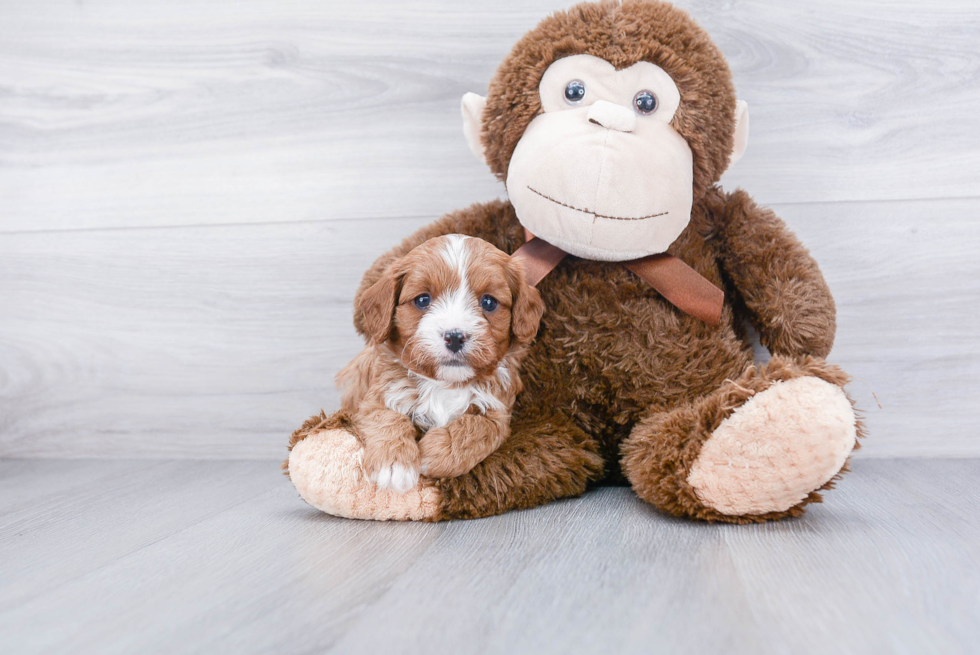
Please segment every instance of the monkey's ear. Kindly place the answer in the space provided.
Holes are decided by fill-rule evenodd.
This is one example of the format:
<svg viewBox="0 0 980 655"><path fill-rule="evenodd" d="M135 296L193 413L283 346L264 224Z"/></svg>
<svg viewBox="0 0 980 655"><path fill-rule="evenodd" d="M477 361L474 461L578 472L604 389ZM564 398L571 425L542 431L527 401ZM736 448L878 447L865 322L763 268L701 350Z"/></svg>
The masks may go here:
<svg viewBox="0 0 980 655"><path fill-rule="evenodd" d="M486 163L483 144L480 137L483 112L487 101L486 97L468 91L462 98L463 132L468 145L472 153L482 162Z"/></svg>
<svg viewBox="0 0 980 655"><path fill-rule="evenodd" d="M738 100L736 108L736 125L734 135L734 142L729 164L729 168L739 161L745 152L748 144L749 128L749 119L748 104L742 100Z"/></svg>

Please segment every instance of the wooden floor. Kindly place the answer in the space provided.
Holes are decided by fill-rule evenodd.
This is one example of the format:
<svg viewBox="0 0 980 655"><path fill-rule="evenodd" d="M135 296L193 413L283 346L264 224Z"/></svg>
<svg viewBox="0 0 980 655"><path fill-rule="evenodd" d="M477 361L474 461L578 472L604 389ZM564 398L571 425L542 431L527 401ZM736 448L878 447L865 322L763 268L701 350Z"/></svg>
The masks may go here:
<svg viewBox="0 0 980 655"><path fill-rule="evenodd" d="M583 498L489 519L443 524L383 524L330 518L302 504L273 461L186 461L0 460L0 638L3 652L141 653L234 652L440 653L445 652L540 653L950 653L975 652L980 638L980 460L861 460L828 500L802 519L758 526L714 526L675 520L656 513L624 488L600 488Z"/></svg>

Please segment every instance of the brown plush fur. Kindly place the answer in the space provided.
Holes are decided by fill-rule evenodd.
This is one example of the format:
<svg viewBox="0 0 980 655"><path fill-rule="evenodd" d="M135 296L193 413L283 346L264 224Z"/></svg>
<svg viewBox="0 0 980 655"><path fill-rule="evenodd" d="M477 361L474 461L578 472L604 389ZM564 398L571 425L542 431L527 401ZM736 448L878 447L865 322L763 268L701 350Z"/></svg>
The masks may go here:
<svg viewBox="0 0 980 655"><path fill-rule="evenodd" d="M622 480L623 472L641 497L669 513L713 521L750 522L799 515L806 504L821 499L816 492L788 511L758 516L727 516L703 506L687 483L688 471L712 430L744 400L776 381L809 374L842 386L847 376L823 362L835 339L835 304L811 255L771 211L757 207L746 192L727 193L715 186L730 157L734 127L735 97L727 64L709 38L685 13L663 2L630 1L579 5L546 19L517 44L491 83L481 134L489 164L497 176L504 180L511 154L530 120L541 111L537 88L546 67L561 56L584 53L602 57L620 68L648 60L664 68L678 84L682 103L672 123L694 152L694 205L690 224L668 250L726 292L720 325L710 326L680 312L621 265L567 257L538 286L548 310L521 371L525 389L514 404L509 441L466 475L438 482L445 503L439 519L480 517L578 494L599 480ZM418 231L380 259L366 272L358 296L374 283L389 264L429 237L455 232L477 236L512 254L524 242L524 232L509 202L495 201L455 212ZM768 366L756 367L742 325L746 320L755 325L775 357ZM366 317L357 313L354 325L366 334Z"/></svg>

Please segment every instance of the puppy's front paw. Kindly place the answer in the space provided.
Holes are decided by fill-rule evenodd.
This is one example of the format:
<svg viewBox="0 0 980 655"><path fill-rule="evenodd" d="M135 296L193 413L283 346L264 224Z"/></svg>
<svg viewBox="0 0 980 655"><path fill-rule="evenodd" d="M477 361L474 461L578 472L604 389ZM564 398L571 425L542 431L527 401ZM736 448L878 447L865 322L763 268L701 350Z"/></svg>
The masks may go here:
<svg viewBox="0 0 980 655"><path fill-rule="evenodd" d="M454 450L453 436L447 427L432 428L423 436L418 445L421 453L421 470L423 475L433 478L444 478L461 476L471 470L477 462L471 462L461 457L459 453Z"/></svg>
<svg viewBox="0 0 980 655"><path fill-rule="evenodd" d="M382 489L389 489L400 494L406 493L417 486L420 473L419 449L413 441L396 444L386 444L370 447L365 445L363 466L370 480Z"/></svg>

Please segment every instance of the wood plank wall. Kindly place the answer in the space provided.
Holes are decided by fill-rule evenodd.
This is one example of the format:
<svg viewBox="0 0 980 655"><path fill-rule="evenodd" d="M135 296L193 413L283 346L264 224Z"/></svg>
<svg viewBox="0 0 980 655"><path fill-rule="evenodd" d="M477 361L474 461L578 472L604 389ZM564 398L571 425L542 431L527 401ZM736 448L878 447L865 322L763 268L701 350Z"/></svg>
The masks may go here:
<svg viewBox="0 0 980 655"><path fill-rule="evenodd" d="M350 302L360 275L374 258L405 235L449 210L502 195L503 187L469 154L461 134L458 99L466 91L483 92L498 62L517 38L562 3L544 0L494 2L402 1L212 0L207 2L6 0L0 7L0 457L171 457L250 458L282 456L287 434L309 414L338 405L331 377L361 346L351 326ZM710 32L731 62L740 96L751 105L752 131L748 153L722 184L744 187L783 216L819 259L838 301L839 337L831 359L859 378L851 386L872 432L862 456L977 456L980 452L975 406L980 394L980 258L980 7L975 0L828 0L793 4L777 0L682 2Z"/></svg>

